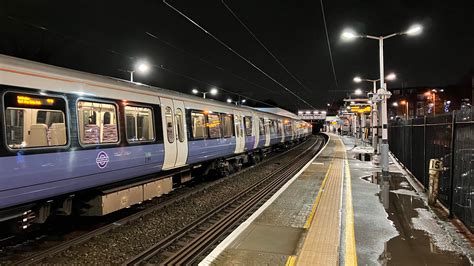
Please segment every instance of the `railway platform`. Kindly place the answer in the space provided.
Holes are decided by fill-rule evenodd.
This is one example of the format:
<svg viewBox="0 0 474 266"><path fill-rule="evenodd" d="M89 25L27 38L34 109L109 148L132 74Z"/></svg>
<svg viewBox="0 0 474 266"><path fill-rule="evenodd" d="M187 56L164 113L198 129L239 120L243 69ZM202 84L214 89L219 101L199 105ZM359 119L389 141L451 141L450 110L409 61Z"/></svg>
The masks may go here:
<svg viewBox="0 0 474 266"><path fill-rule="evenodd" d="M428 207L425 194L395 160L391 157L390 166L390 204L386 211L379 199L379 186L377 182L377 174L381 170L370 162L358 160L355 138L329 134L329 140L325 146L310 162L283 187L209 254L199 265L371 265L385 264L421 265L472 265L473 253L471 244L448 220L438 216L435 211Z"/></svg>

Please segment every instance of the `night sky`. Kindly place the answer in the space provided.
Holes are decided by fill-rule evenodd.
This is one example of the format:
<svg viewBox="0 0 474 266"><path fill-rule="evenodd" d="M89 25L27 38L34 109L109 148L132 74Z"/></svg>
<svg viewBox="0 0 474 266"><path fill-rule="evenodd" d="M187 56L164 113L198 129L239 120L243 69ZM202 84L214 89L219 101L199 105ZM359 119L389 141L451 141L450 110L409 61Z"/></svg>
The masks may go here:
<svg viewBox="0 0 474 266"><path fill-rule="evenodd" d="M473 1L323 1L337 80L336 84L331 65L321 9L320 1L246 1L226 0L225 2L280 61L304 86L290 76L245 29L225 7L220 0L202 1L168 0L168 2L283 85L317 108L325 108L326 104L344 97L344 92L335 93L330 90L352 90L359 86L351 81L355 75L371 78L378 78L378 43L374 40L361 39L348 43L340 41L341 31L348 26L358 32L373 35L384 35L405 30L414 22L424 25L424 32L417 37L399 36L385 42L385 72L396 72L398 80L388 84L389 87L440 86L456 84L472 71L473 55ZM161 1L104 1L2 0L0 6L0 53L87 72L127 79L129 74L118 69L132 69L136 60L144 58L155 66L148 76L136 76L136 81L173 90L190 93L193 88L208 90L214 85L221 89L218 99L238 98L224 90L262 101L267 101L292 110L304 109L309 107L198 28Z"/></svg>

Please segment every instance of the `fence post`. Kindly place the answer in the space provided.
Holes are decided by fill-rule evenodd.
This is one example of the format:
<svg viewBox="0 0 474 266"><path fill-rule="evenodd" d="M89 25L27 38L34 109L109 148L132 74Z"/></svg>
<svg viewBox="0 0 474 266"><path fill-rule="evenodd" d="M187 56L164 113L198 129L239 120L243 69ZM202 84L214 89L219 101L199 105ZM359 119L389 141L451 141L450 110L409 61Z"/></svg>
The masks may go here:
<svg viewBox="0 0 474 266"><path fill-rule="evenodd" d="M449 202L449 214L448 218L453 218L453 207L454 181L454 177L455 149L455 137L456 132L455 130L456 126L455 111L453 111L452 114L451 136L451 148L450 169L450 181Z"/></svg>
<svg viewBox="0 0 474 266"><path fill-rule="evenodd" d="M423 183L425 193L427 191L426 175L426 166L427 162L426 157L426 115L424 116L423 131L423 144L424 142L423 149Z"/></svg>

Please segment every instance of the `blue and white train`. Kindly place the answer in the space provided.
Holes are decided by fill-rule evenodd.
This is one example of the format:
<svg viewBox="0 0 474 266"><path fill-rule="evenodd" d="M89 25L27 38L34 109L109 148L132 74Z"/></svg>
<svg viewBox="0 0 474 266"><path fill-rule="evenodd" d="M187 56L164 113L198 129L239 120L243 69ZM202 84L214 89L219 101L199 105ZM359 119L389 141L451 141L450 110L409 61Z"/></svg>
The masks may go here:
<svg viewBox="0 0 474 266"><path fill-rule="evenodd" d="M177 184L190 180L196 171L203 173L214 171L226 174L240 168L243 163L260 160L267 150L277 145L287 145L307 137L311 131L310 125L294 116L271 113L200 98L176 92L115 79L47 65L7 56L0 56L0 221L21 217L22 221L41 223L50 215L68 215L77 210L82 215L94 216L107 214L168 192Z"/></svg>

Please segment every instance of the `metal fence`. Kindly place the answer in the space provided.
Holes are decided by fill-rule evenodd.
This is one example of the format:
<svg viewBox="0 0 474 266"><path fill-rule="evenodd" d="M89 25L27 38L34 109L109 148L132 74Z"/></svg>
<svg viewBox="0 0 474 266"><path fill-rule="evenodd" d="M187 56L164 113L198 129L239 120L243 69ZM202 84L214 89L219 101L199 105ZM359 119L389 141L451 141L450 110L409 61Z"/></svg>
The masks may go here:
<svg viewBox="0 0 474 266"><path fill-rule="evenodd" d="M429 159L441 159L446 170L440 173L440 187L438 198L443 204L449 208L450 216L454 214L468 227L470 231L474 233L474 114L474 110L470 109L434 116L404 120L392 121L389 126L389 145L392 152L419 181L427 189L429 184L428 167Z"/></svg>

